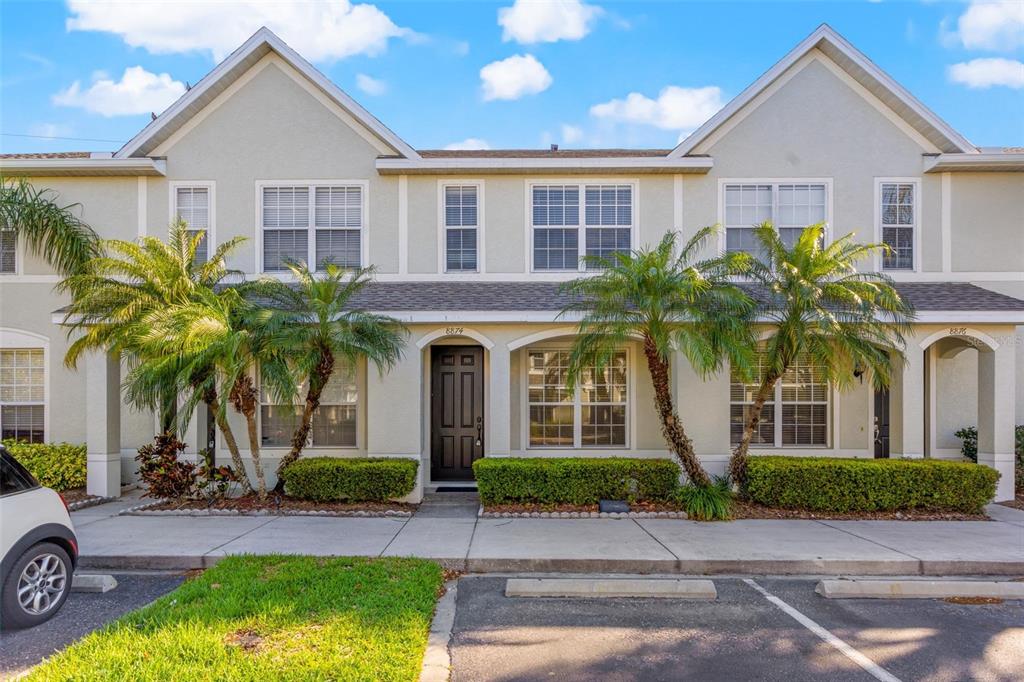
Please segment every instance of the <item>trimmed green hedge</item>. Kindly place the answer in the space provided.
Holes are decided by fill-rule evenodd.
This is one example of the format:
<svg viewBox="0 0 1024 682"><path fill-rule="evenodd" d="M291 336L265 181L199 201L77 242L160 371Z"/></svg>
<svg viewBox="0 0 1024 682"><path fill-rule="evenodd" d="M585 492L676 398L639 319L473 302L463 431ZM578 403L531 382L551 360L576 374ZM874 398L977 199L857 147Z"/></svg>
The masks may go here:
<svg viewBox="0 0 1024 682"><path fill-rule="evenodd" d="M475 461L473 466L481 501L485 505L527 503L584 505L597 503L601 499L638 501L645 500L663 500L669 498L678 486L679 468L675 462L664 459L614 458L485 458Z"/></svg>
<svg viewBox="0 0 1024 682"><path fill-rule="evenodd" d="M382 501L404 497L415 489L418 466L418 460L401 458L349 458L315 457L300 459L286 468L283 473L286 494L297 498L318 501Z"/></svg>
<svg viewBox="0 0 1024 682"><path fill-rule="evenodd" d="M976 464L935 460L869 459L847 459L811 457L756 456L749 459L744 494L754 502L773 507L842 513L849 512L892 511L916 509L978 513L994 496L999 474L994 469Z"/></svg>
<svg viewBox="0 0 1024 682"><path fill-rule="evenodd" d="M4 440L3 444L15 459L28 469L43 486L49 487L59 492L85 486L87 469L86 446L66 443L31 444L12 440Z"/></svg>

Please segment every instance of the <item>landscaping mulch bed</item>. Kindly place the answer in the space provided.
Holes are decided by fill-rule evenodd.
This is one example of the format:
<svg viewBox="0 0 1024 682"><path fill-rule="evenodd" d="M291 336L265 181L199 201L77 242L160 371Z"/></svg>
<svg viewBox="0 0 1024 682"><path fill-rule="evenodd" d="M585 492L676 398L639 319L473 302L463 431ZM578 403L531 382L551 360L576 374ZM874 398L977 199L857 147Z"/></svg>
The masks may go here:
<svg viewBox="0 0 1024 682"><path fill-rule="evenodd" d="M264 501L254 495L226 498L211 503L206 500L168 500L158 499L126 511L131 514L170 514L279 515L380 516L410 516L419 505L391 502L321 502L299 499L286 496L277 497L271 493Z"/></svg>
<svg viewBox="0 0 1024 682"><path fill-rule="evenodd" d="M61 494L71 511L74 511L102 504L110 499L110 498L87 494L85 487L62 491Z"/></svg>
<svg viewBox="0 0 1024 682"><path fill-rule="evenodd" d="M571 518L616 518L631 517L648 518L652 516L664 516L672 518L685 518L685 513L680 505L668 503L640 502L630 504L630 512L621 514L611 513L599 513L599 505L543 504L526 503L518 504L487 505L482 507L481 516L490 517Z"/></svg>
<svg viewBox="0 0 1024 682"><path fill-rule="evenodd" d="M767 507L739 499L733 501L731 508L733 519L793 519L816 520L890 520L913 521L990 521L986 514L973 514L920 510L915 510L892 512L863 512L837 513Z"/></svg>

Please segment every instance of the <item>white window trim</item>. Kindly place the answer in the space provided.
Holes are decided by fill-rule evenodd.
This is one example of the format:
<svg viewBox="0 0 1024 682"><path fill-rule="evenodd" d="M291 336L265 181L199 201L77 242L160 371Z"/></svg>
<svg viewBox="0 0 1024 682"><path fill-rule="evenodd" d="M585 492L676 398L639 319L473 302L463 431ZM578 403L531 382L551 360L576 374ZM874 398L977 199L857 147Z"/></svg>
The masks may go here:
<svg viewBox="0 0 1024 682"><path fill-rule="evenodd" d="M168 204L169 210L168 225L174 224L177 218L177 190L184 188L207 188L209 201L208 210L209 227L207 229L207 252L208 258L213 255L217 247L216 234L216 182L211 180L195 181L176 180L168 183Z"/></svg>
<svg viewBox="0 0 1024 682"><path fill-rule="evenodd" d="M310 188L310 233L307 246L307 264L311 267L316 268L315 257L315 213L313 205L315 198L315 187L340 186L361 186L362 212L362 224L360 228L360 267L364 268L369 267L369 229L370 221L368 196L369 192L369 182L363 179L273 179L271 180L256 180L255 188L256 273L280 278L288 282L292 277L291 272L268 272L264 271L263 252L263 223L262 219L263 199L263 189L270 187L298 187L305 186Z"/></svg>
<svg viewBox="0 0 1024 682"><path fill-rule="evenodd" d="M438 261L437 272L451 278L457 278L471 276L486 273L485 246L485 181L481 179L444 179L437 182L438 202ZM445 189L450 186L474 186L477 190L477 223L476 227L477 235L477 269L473 271L466 270L452 271L447 271L446 234L448 227L445 223Z"/></svg>
<svg viewBox="0 0 1024 682"><path fill-rule="evenodd" d="M874 241L879 244L883 243L883 229L881 215L882 184L912 184L914 188L914 196L913 209L914 213L913 234L913 269L883 269L883 254L876 255L874 266L877 271L892 274L901 273L905 274L921 272L921 232L921 210L922 202L921 197L922 185L920 177L874 177Z"/></svg>
<svg viewBox="0 0 1024 682"><path fill-rule="evenodd" d="M354 405L356 409L355 440L355 445L327 445L315 446L308 440L303 452L312 450L321 453L333 451L343 451L347 452L360 451L364 449L363 445L366 395L364 388L366 384L365 362L357 361L354 368L357 398ZM267 405L276 405L280 403L264 403L260 374L258 370L253 372L258 397L256 420L257 431L262 443L262 406ZM290 450L291 445L275 446L265 446L261 445L261 451L275 453L282 453ZM296 402L297 407L304 404L305 395L298 398L304 402ZM327 405L338 405L333 402Z"/></svg>
<svg viewBox="0 0 1024 682"><path fill-rule="evenodd" d="M42 350L43 354L44 384L44 398L43 402L44 414L44 442L51 442L51 428L50 413L51 395L50 342L48 337L24 330L7 327L0 327L0 349L11 350L19 349Z"/></svg>
<svg viewBox="0 0 1024 682"><path fill-rule="evenodd" d="M749 447L765 453L782 452L794 450L836 450L835 432L839 425L838 390L831 382L827 382L827 391L826 414L828 420L826 426L826 443L819 445L783 445L782 440L782 385L782 377L776 381L772 403L775 407L773 429L773 436L774 442L770 444L760 444L752 442ZM750 404L745 402L734 402L729 395L727 401L730 412L733 405ZM784 404L811 404L797 401L788 401ZM730 448L736 447L729 434ZM869 399L869 403L874 402Z"/></svg>
<svg viewBox="0 0 1024 682"><path fill-rule="evenodd" d="M639 247L640 215L639 178L577 177L556 178L529 178L524 181L524 217L526 233L525 264L526 272L532 274L552 274L561 275L567 279L587 272L582 259L586 252L585 239L585 186L590 185L631 185L632 203L632 212L630 228L630 248L635 250ZM532 193L533 187L547 185L578 185L580 193L580 217L578 241L579 265L573 269L535 269L533 260L534 247L534 235ZM558 228L563 226L537 226L541 228L548 227ZM564 226L571 228L575 226Z"/></svg>
<svg viewBox="0 0 1024 682"><path fill-rule="evenodd" d="M718 197L717 224L721 226L718 242L720 253L725 253L726 249L725 196L725 189L727 185L740 184L772 184L772 221L774 226L778 203L778 186L785 184L824 184L826 188L826 212L824 242L827 246L833 241L834 219L834 202L833 177L800 177L753 178L735 177L733 178L718 178Z"/></svg>
<svg viewBox="0 0 1024 682"><path fill-rule="evenodd" d="M636 422L637 414L635 383L636 379L636 355L628 344L622 348L626 354L627 379L626 386L626 434L625 445L593 446L582 446L582 426L580 393L577 387L573 401L574 413L573 446L552 446L540 445L534 446L530 444L530 428L528 384L529 356L530 352L563 351L571 349L572 342L545 342L541 345L527 346L517 349L521 352L520 385L522 387L520 399L520 451L533 453L551 450L562 452L573 452L583 456L590 452L602 454L610 452L623 452L635 450L634 431L633 426Z"/></svg>

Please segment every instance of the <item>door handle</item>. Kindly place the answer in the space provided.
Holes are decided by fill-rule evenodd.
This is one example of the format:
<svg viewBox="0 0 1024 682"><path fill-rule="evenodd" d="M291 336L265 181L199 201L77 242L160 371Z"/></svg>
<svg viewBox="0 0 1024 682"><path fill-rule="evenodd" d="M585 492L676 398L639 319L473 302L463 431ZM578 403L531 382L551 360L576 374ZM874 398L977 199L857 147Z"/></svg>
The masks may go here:
<svg viewBox="0 0 1024 682"><path fill-rule="evenodd" d="M482 417L476 417L476 423L477 437L474 445L478 447L482 445L482 438L483 422Z"/></svg>

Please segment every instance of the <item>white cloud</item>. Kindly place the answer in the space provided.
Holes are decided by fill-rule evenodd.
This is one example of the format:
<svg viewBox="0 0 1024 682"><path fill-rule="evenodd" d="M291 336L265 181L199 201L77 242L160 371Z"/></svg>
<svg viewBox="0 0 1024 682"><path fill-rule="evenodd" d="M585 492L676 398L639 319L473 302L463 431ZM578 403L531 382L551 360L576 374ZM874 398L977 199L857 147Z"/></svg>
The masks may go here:
<svg viewBox="0 0 1024 682"><path fill-rule="evenodd" d="M486 150L491 149L490 143L483 139L470 137L458 142L451 143L445 146L444 149L449 150Z"/></svg>
<svg viewBox="0 0 1024 682"><path fill-rule="evenodd" d="M308 2L300 0L279 0L272 2L257 0L238 0L234 2L181 2L177 0L111 0L100 2L93 0L68 0L70 15L66 23L68 30L101 31L118 34L130 46L144 48L152 53L210 52L215 60L220 61L262 26L267 26L301 54L312 61L331 61L359 54L376 55L386 50L389 39L397 37L413 38L416 34L408 29L399 27L383 12L372 4L353 4L347 0Z"/></svg>
<svg viewBox="0 0 1024 682"><path fill-rule="evenodd" d="M584 137L584 132L581 127L568 124L561 124L561 141L566 144L575 144L581 141Z"/></svg>
<svg viewBox="0 0 1024 682"><path fill-rule="evenodd" d="M1024 3L1019 0L973 0L967 10L958 18L955 36L966 49L981 49L997 51L1012 51L1024 46Z"/></svg>
<svg viewBox="0 0 1024 682"><path fill-rule="evenodd" d="M968 62L951 65L948 69L949 79L953 82L963 84L971 88L982 89L997 86L1004 86L1017 89L1024 88L1024 64L1020 61L1001 58L979 58Z"/></svg>
<svg viewBox="0 0 1024 682"><path fill-rule="evenodd" d="M159 113L185 93L186 89L182 82L173 80L168 73L152 74L140 66L126 68L120 81L115 81L107 77L95 78L88 88L82 89L80 81L75 81L71 86L53 95L52 100L55 105L81 108L107 117L155 112Z"/></svg>
<svg viewBox="0 0 1024 682"><path fill-rule="evenodd" d="M72 134L73 129L70 125L55 123L39 122L31 125L29 129L29 134L40 137L50 138L67 137Z"/></svg>
<svg viewBox="0 0 1024 682"><path fill-rule="evenodd" d="M589 33L594 23L603 13L602 8L584 3L579 0L516 0L511 7L503 7L498 10L498 24L503 27L503 41L514 41L524 44L530 44L563 40L579 40Z"/></svg>
<svg viewBox="0 0 1024 682"><path fill-rule="evenodd" d="M385 81L371 77L362 73L356 75L356 83L358 88L367 94L373 96L378 96L387 92L388 87Z"/></svg>
<svg viewBox="0 0 1024 682"><path fill-rule="evenodd" d="M660 91L657 99L652 99L640 93L634 92L621 99L616 99L590 107L590 114L597 118L611 121L653 126L667 130L693 130L715 114L723 105L721 90L715 86L696 88L685 88L677 86L667 86Z"/></svg>
<svg viewBox="0 0 1024 682"><path fill-rule="evenodd" d="M514 56L485 65L480 71L483 88L483 96L485 100L514 100L524 96L541 92L547 89L553 81L549 72L532 54Z"/></svg>

